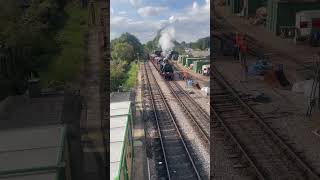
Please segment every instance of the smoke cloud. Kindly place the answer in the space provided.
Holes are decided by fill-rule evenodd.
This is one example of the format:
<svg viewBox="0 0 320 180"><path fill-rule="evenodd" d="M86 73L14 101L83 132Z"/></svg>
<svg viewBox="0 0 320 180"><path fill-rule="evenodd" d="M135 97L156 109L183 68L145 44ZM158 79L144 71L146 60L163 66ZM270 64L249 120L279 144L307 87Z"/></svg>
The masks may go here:
<svg viewBox="0 0 320 180"><path fill-rule="evenodd" d="M167 52L173 49L174 45L174 43L173 43L175 39L175 28L173 27L168 27L164 29L161 32L161 36L159 40L159 44L161 48L165 55L166 53L167 55Z"/></svg>

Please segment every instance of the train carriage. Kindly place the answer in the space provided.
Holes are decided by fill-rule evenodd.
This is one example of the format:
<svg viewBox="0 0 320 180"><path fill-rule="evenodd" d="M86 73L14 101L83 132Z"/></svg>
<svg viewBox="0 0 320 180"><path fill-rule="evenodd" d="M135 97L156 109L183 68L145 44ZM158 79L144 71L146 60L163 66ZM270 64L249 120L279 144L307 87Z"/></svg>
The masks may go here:
<svg viewBox="0 0 320 180"><path fill-rule="evenodd" d="M131 180L132 178L133 159L134 155L133 142L132 129L133 125L131 107L131 102L129 101L110 103L110 180Z"/></svg>

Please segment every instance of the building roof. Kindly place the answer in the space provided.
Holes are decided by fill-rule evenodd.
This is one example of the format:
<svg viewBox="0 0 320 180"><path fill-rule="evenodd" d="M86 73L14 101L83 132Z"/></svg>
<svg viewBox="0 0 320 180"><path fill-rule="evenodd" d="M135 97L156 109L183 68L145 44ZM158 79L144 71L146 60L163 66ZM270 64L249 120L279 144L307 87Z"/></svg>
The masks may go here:
<svg viewBox="0 0 320 180"><path fill-rule="evenodd" d="M64 101L65 99L63 95L58 94L56 95L50 95L38 98L30 98L26 95L16 96L10 96L5 100L0 102L0 114L1 123L0 130L6 130L18 128L22 128L40 126L44 126L54 124L61 124L63 115ZM3 108L1 108L2 104Z"/></svg>
<svg viewBox="0 0 320 180"><path fill-rule="evenodd" d="M111 93L110 94L110 102L119 102L130 101L131 93L132 92L113 92Z"/></svg>
<svg viewBox="0 0 320 180"><path fill-rule="evenodd" d="M57 178L56 179L57 173L55 172L47 172L45 173L33 174L13 175L5 177L1 177L1 180L56 180Z"/></svg>
<svg viewBox="0 0 320 180"><path fill-rule="evenodd" d="M278 0L276 1L287 3L310 3L319 2L316 0Z"/></svg>
<svg viewBox="0 0 320 180"><path fill-rule="evenodd" d="M126 101L122 102L110 103L110 180L111 180L118 176L119 172L119 169L121 165L121 161L123 154L122 155L124 144L125 138L127 131L128 116L131 112L130 111L131 102L129 101Z"/></svg>
<svg viewBox="0 0 320 180"><path fill-rule="evenodd" d="M4 175L6 179L25 179L30 178L36 179L36 177L40 177L44 176L49 177L57 167L59 167L62 160L62 152L64 144L65 134L65 126L61 125L54 125L50 126L45 126L34 128L23 128L19 129L7 130L0 131L0 142L6 142L4 143L0 143L0 179L3 179ZM32 175L29 173L36 173ZM48 172L44 174L43 172ZM29 175L24 175L27 173ZM41 171L41 175L39 174Z"/></svg>

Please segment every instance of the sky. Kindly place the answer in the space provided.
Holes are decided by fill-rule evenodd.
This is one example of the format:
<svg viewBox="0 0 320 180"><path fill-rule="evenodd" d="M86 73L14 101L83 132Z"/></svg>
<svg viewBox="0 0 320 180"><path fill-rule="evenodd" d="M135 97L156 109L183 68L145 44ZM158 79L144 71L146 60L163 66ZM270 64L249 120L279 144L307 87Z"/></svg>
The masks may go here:
<svg viewBox="0 0 320 180"><path fill-rule="evenodd" d="M189 42L193 42L200 38L205 37L210 35L210 0L110 0L110 32L111 40L118 37L124 32L128 32L134 35L143 43L153 39L156 35L157 31L162 28L166 29L169 28L174 29L174 39L181 43L182 41Z"/></svg>

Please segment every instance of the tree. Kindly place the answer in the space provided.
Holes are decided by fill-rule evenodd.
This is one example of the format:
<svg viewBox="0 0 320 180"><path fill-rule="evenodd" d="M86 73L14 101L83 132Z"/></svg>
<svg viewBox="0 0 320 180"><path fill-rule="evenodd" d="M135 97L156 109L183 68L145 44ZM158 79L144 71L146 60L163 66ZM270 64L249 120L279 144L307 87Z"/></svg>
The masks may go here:
<svg viewBox="0 0 320 180"><path fill-rule="evenodd" d="M130 44L133 48L134 53L133 57L134 59L137 58L137 54L142 55L143 55L144 51L144 49L142 45L138 39L138 38L133 35L129 33L125 33L120 36L120 37L115 39L111 41L111 48L113 52L115 46L119 43L126 43Z"/></svg>
<svg viewBox="0 0 320 180"><path fill-rule="evenodd" d="M122 82L124 78L125 74L125 70L126 62L124 61L114 61L114 60L110 62L110 85L111 91L113 91L117 90L119 86Z"/></svg>
<svg viewBox="0 0 320 180"><path fill-rule="evenodd" d="M148 41L145 45L145 51L150 52L148 53L153 52L151 51L155 48L153 42L154 41Z"/></svg>
<svg viewBox="0 0 320 180"><path fill-rule="evenodd" d="M63 3L64 0L36 0L25 2L18 0L0 0L0 50L3 57L10 66L7 70L15 71L7 77L12 85L15 86L16 82L25 82L29 77L30 73L38 74L36 72L45 67L49 64L48 57L59 50L58 46L54 38L57 22L64 13L62 9ZM2 81L0 81L0 86L2 86ZM16 90L16 87L11 88Z"/></svg>
<svg viewBox="0 0 320 180"><path fill-rule="evenodd" d="M135 60L134 55L135 57L134 49L130 44L126 43L117 43L114 47L111 53L112 59L120 61L120 60L125 61L128 63L129 63Z"/></svg>

